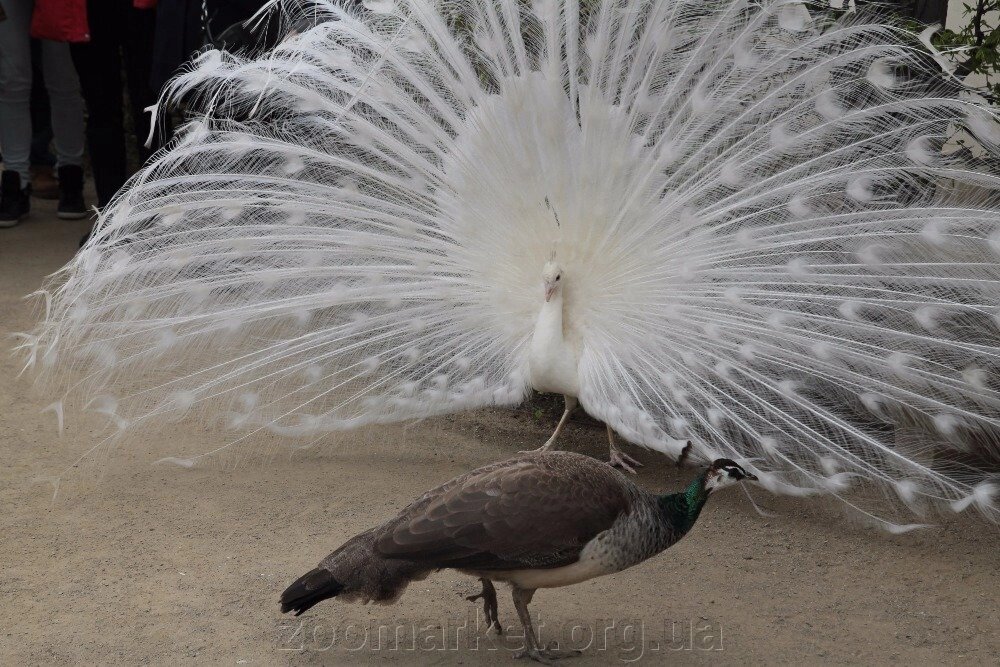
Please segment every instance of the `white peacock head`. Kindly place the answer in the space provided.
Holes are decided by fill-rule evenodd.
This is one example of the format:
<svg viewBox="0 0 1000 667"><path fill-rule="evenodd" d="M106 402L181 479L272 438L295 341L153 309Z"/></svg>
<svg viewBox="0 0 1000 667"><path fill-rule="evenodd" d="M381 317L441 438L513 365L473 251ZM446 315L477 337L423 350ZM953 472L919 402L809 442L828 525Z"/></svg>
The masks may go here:
<svg viewBox="0 0 1000 667"><path fill-rule="evenodd" d="M563 281L563 270L552 258L543 266L542 276L544 288L545 301L548 302L560 291Z"/></svg>
<svg viewBox="0 0 1000 667"><path fill-rule="evenodd" d="M725 458L715 459L706 473L705 480L705 488L709 493L744 480L757 480L756 476L748 472L733 460Z"/></svg>

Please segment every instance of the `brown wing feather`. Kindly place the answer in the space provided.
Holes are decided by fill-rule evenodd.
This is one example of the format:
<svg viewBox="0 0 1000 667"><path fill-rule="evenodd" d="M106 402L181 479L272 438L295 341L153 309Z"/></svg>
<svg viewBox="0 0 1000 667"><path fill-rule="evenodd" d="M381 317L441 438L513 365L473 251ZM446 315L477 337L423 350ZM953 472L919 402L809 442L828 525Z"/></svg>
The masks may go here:
<svg viewBox="0 0 1000 667"><path fill-rule="evenodd" d="M473 471L425 494L378 530L375 549L385 557L424 562L435 567L453 567L475 569L516 569L530 567L555 567L575 562L583 546L599 533L611 527L617 517L628 509L631 483L611 468L588 457L564 451L523 456Z"/></svg>

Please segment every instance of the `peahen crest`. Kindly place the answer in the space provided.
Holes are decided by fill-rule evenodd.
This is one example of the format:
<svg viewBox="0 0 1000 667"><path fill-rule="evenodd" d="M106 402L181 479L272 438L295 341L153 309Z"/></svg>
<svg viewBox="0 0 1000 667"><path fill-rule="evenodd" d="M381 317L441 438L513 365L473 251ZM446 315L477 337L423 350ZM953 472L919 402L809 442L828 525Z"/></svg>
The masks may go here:
<svg viewBox="0 0 1000 667"><path fill-rule="evenodd" d="M165 94L186 104L193 118L101 215L91 240L48 286L46 319L22 345L28 360L68 399L105 413L123 430L198 411L223 418L232 429L303 436L490 405L515 406L527 396L526 348L541 304L539 274L554 247L569 277L564 324L580 350L581 404L632 442L676 456L672 442L690 438L694 457L750 460L765 488L788 493L844 492L867 479L914 508L975 508L997 517L997 488L981 459L996 460L1000 407L1000 176L982 165L1000 149L998 116L962 93L916 36L883 17L861 13L811 14L802 2L680 0L377 2L356 10L324 1L288 18L295 29L272 53L254 61L215 51L202 54ZM958 133L975 140L976 151L954 149ZM930 442L947 456L927 456Z"/></svg>

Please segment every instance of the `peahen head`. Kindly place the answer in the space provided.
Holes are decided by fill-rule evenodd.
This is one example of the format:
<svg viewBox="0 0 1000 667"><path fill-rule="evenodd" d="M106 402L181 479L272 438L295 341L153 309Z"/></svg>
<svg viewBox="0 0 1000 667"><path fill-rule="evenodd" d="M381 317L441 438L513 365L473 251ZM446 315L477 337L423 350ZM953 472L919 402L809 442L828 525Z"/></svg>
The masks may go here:
<svg viewBox="0 0 1000 667"><path fill-rule="evenodd" d="M748 472L733 460L726 458L720 458L714 460L707 470L693 480L683 492L660 496L661 507L676 530L683 534L694 525L709 496L719 489L733 485L744 480L757 480L756 476Z"/></svg>
<svg viewBox="0 0 1000 667"><path fill-rule="evenodd" d="M706 472L704 478L704 489L709 493L744 480L757 480L756 476L748 472L733 460L726 458L719 458L712 463Z"/></svg>
<svg viewBox="0 0 1000 667"><path fill-rule="evenodd" d="M543 268L542 276L544 288L545 301L548 302L560 291L563 280L563 272L561 268L554 259L546 262Z"/></svg>

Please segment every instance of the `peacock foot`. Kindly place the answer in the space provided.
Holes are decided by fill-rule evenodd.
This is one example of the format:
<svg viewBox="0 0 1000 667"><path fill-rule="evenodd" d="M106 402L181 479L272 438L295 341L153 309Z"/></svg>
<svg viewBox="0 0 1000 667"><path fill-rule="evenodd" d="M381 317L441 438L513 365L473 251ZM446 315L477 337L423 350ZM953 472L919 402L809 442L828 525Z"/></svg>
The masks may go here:
<svg viewBox="0 0 1000 667"><path fill-rule="evenodd" d="M632 474L636 474L636 469L632 466L643 467L642 463L621 451L616 447L611 447L608 464L613 467L619 467Z"/></svg>
<svg viewBox="0 0 1000 667"><path fill-rule="evenodd" d="M483 600L484 615L487 623L487 632L491 629L495 629L498 635L503 634L502 628L498 616L498 606L496 590L491 581L484 578L480 578L482 585L482 591L478 594L466 597L467 601L474 602L479 599Z"/></svg>
<svg viewBox="0 0 1000 667"><path fill-rule="evenodd" d="M551 644L544 648L530 647L516 651L514 654L514 659L528 658L534 661L544 664L552 664L557 660L580 656L583 652L579 650L561 650L553 648Z"/></svg>

